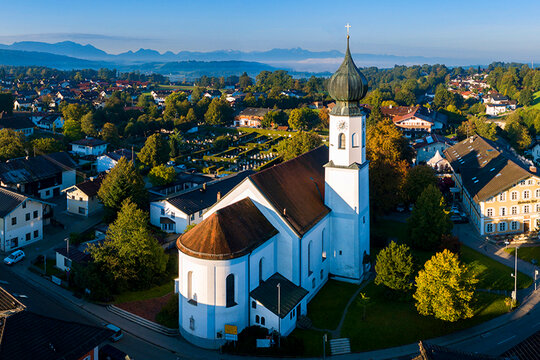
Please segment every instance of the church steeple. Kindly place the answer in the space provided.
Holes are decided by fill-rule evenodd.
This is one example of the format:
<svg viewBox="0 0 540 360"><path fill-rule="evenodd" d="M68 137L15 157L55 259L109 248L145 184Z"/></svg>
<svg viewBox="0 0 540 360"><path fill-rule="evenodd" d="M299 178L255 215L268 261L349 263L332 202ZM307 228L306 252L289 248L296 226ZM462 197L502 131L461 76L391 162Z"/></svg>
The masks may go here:
<svg viewBox="0 0 540 360"><path fill-rule="evenodd" d="M366 94L368 90L368 83L366 78L357 68L351 56L349 45L349 34L347 34L347 46L344 60L338 69L330 79L328 88L330 96L336 101L336 105L332 110L331 114L339 116L352 116L361 115L361 110L359 106L359 102Z"/></svg>

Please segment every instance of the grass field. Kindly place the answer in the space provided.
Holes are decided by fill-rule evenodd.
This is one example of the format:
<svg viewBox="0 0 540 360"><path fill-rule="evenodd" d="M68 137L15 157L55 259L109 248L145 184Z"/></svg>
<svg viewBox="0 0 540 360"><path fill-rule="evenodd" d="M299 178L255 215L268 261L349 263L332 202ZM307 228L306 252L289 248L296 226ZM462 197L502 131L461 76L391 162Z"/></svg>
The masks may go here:
<svg viewBox="0 0 540 360"><path fill-rule="evenodd" d="M317 328L333 330L337 328L347 302L358 288L358 285L340 282L333 280L329 280L327 283L313 299L308 305L308 313L311 319L313 313L313 326Z"/></svg>
<svg viewBox="0 0 540 360"><path fill-rule="evenodd" d="M194 89L195 86L181 85L159 85L157 86L161 89L168 90L190 90Z"/></svg>
<svg viewBox="0 0 540 360"><path fill-rule="evenodd" d="M452 323L442 321L430 316L423 316L418 314L413 301L401 301L393 299L383 287L371 283L363 291L370 299L370 303L367 307L366 318L362 321L363 307L355 302L350 308L342 329L341 336L350 338L352 351L358 352L403 345L416 342L420 340L433 338L449 334L481 323L508 312L503 296L485 293L479 293L474 304L475 314L473 318L459 321Z"/></svg>
<svg viewBox="0 0 540 360"><path fill-rule="evenodd" d="M115 296L114 303L117 304L134 301L150 299L163 296L174 291L174 282L167 282L166 284L157 286L151 288L146 290L125 292L121 294Z"/></svg>
<svg viewBox="0 0 540 360"><path fill-rule="evenodd" d="M536 246L534 247L522 247L518 249L518 258L531 263L536 262L536 263L540 262L540 246ZM504 250L512 255L514 254L515 250L514 248L508 248Z"/></svg>

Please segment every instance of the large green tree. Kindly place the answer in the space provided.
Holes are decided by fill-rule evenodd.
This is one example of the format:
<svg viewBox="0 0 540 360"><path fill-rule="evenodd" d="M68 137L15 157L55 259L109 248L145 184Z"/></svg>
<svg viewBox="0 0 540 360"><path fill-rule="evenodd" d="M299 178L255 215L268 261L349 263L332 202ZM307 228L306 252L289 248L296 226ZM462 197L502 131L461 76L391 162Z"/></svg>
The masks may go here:
<svg viewBox="0 0 540 360"><path fill-rule="evenodd" d="M214 98L209 105L207 110L204 116L206 123L213 125L221 125L225 124L231 120L232 114L232 109L227 101L219 98Z"/></svg>
<svg viewBox="0 0 540 360"><path fill-rule="evenodd" d="M307 130L311 129L317 125L319 121L318 114L314 110L307 108L300 108L298 109L294 109L290 112L288 123L291 128L297 130Z"/></svg>
<svg viewBox="0 0 540 360"><path fill-rule="evenodd" d="M416 204L411 215L407 221L408 238L413 247L426 250L431 250L436 249L440 246L442 236L451 232L453 225L449 213L445 208L445 204L443 196L439 190L435 185L428 185L417 199Z"/></svg>
<svg viewBox="0 0 540 360"><path fill-rule="evenodd" d="M39 138L31 141L32 148L36 155L44 154L62 151L64 150L64 146L62 142L58 141L53 138Z"/></svg>
<svg viewBox="0 0 540 360"><path fill-rule="evenodd" d="M116 127L113 123L108 122L104 124L100 134L102 139L107 142L114 145L114 144L118 144L119 140L120 140L118 131Z"/></svg>
<svg viewBox="0 0 540 360"><path fill-rule="evenodd" d="M464 319L472 317L474 313L471 304L474 294L475 286L478 280L472 270L465 264L461 264L457 255L447 250L437 253L429 260L424 264L424 269L419 272L416 278L416 291L413 296L416 301L416 307L419 313L426 316L431 315L444 321L454 322L460 319Z"/></svg>
<svg viewBox="0 0 540 360"><path fill-rule="evenodd" d="M12 114L14 106L14 102L15 98L11 92L4 92L0 93L0 113L4 112L8 114Z"/></svg>
<svg viewBox="0 0 540 360"><path fill-rule="evenodd" d="M155 167L161 164L166 163L169 159L170 150L169 143L159 134L157 133L150 136L146 141L144 146L141 150L138 155L139 160L144 164L151 167Z"/></svg>
<svg viewBox="0 0 540 360"><path fill-rule="evenodd" d="M143 178L136 170L132 162L122 157L106 176L98 192L98 196L101 200L108 211L108 217L112 219L120 207L123 201L129 198L142 208L146 205L148 196L144 184Z"/></svg>
<svg viewBox="0 0 540 360"><path fill-rule="evenodd" d="M404 198L411 203L415 203L417 199L426 187L430 185L437 185L437 178L435 173L433 169L426 165L419 165L409 169L405 178L405 182L403 188Z"/></svg>
<svg viewBox="0 0 540 360"><path fill-rule="evenodd" d="M155 186L165 185L171 183L175 179L176 173L173 167L169 167L163 164L155 167L151 169L148 175L149 181Z"/></svg>
<svg viewBox="0 0 540 360"><path fill-rule="evenodd" d="M70 141L78 140L84 137L81 127L81 123L78 121L71 119L66 119L63 125L63 133L67 140Z"/></svg>
<svg viewBox="0 0 540 360"><path fill-rule="evenodd" d="M400 291L407 291L412 289L412 278L414 271L413 259L408 246L403 244L399 245L392 241L387 247L379 252L377 256L375 267L376 276L375 280L375 284L379 285L381 284L393 290Z"/></svg>
<svg viewBox="0 0 540 360"><path fill-rule="evenodd" d="M94 137L97 136L97 132L95 124L94 114L91 112L87 112L81 119L81 129L84 134L88 136Z"/></svg>
<svg viewBox="0 0 540 360"><path fill-rule="evenodd" d="M15 132L11 129L0 129L0 160L3 161L14 158L24 156L25 152L22 139L20 134Z"/></svg>
<svg viewBox="0 0 540 360"><path fill-rule="evenodd" d="M156 282L166 269L167 259L163 249L152 234L148 226L148 217L146 213L138 208L130 199L126 199L122 203L117 219L109 226L106 236L106 241L99 245L89 247L90 254L102 273L105 273L112 278L112 284L120 288L125 287L148 287Z"/></svg>
<svg viewBox="0 0 540 360"><path fill-rule="evenodd" d="M284 161L292 159L321 145L322 141L319 135L313 132L299 132L298 134L288 139L282 141L278 144L277 149L280 155Z"/></svg>

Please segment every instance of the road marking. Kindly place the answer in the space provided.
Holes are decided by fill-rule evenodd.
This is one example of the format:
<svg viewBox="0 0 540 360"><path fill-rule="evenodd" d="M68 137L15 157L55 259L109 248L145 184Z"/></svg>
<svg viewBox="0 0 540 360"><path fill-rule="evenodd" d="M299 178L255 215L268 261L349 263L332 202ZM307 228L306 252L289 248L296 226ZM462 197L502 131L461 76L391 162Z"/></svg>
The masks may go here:
<svg viewBox="0 0 540 360"><path fill-rule="evenodd" d="M511 340L512 339L516 337L516 335L514 335L502 341L498 342L498 344L501 344Z"/></svg>

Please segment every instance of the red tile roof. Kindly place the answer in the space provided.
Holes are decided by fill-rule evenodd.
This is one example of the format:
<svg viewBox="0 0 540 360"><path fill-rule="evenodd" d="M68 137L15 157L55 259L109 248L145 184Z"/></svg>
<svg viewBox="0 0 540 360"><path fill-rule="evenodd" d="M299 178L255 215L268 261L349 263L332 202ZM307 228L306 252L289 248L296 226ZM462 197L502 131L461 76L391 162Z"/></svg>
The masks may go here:
<svg viewBox="0 0 540 360"><path fill-rule="evenodd" d="M180 236L177 241L177 246L179 250L188 255L204 259L215 260L227 260L243 256L278 233L278 232L257 208L249 197L218 210L186 233Z"/></svg>
<svg viewBox="0 0 540 360"><path fill-rule="evenodd" d="M249 178L280 214L285 213L284 218L297 233L301 237L319 221L331 211L324 203L324 196L325 184L323 167L328 161L328 148L323 145L298 157L254 174Z"/></svg>

